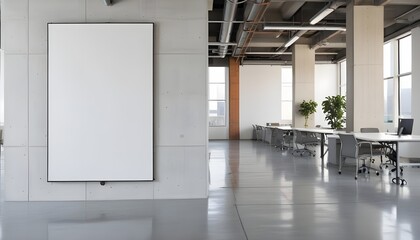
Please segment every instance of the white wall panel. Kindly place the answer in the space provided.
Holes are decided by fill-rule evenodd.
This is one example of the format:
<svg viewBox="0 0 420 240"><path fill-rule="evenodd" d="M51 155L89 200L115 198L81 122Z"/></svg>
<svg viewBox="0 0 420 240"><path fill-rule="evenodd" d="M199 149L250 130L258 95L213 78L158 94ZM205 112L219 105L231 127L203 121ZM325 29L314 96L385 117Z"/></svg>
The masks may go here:
<svg viewBox="0 0 420 240"><path fill-rule="evenodd" d="M260 66L246 65L240 67L240 124L240 139L252 139L252 124L264 124L268 122L280 122L281 116L281 66Z"/></svg>
<svg viewBox="0 0 420 240"><path fill-rule="evenodd" d="M102 200L135 199L153 199L153 183L149 182L108 182L103 186L96 182L87 182L86 198L88 200Z"/></svg>
<svg viewBox="0 0 420 240"><path fill-rule="evenodd" d="M47 182L47 147L29 147L29 155L30 159L29 170L29 201L43 201L47 200L51 201L76 200L85 200L86 187L86 183L82 182L76 183L59 183Z"/></svg>
<svg viewBox="0 0 420 240"><path fill-rule="evenodd" d="M123 24L49 24L48 44L48 181L136 181L153 179L153 24ZM73 149L78 151L67 151Z"/></svg>
<svg viewBox="0 0 420 240"><path fill-rule="evenodd" d="M12 20L2 20L1 39L2 43L2 47L6 54L26 54L28 49L28 20L19 20L21 19L16 20Z"/></svg>
<svg viewBox="0 0 420 240"><path fill-rule="evenodd" d="M5 89L5 121L4 132L5 146L28 146L28 55L9 55L7 53L4 57L4 67Z"/></svg>
<svg viewBox="0 0 420 240"><path fill-rule="evenodd" d="M202 74L206 72L206 65L202 63L203 55L184 55L179 54L175 55L159 55L157 58L157 67L159 70L156 76L155 91L159 95L155 107L155 116L156 126L155 131L156 143L160 146L166 146L205 145L207 141L206 132L201 129L207 129L207 112L205 107L207 103L206 94L206 84ZM172 63L177 62L177 64Z"/></svg>
<svg viewBox="0 0 420 240"><path fill-rule="evenodd" d="M28 201L28 147L5 147L4 149L5 169L4 174L5 172L4 182L5 180L5 201Z"/></svg>
<svg viewBox="0 0 420 240"><path fill-rule="evenodd" d="M36 54L46 54L47 50L46 41L47 43L47 23L54 22L83 22L85 19L85 0L74 0L70 1L64 0L39 0L33 1L29 1L29 53ZM102 1L97 1L102 3Z"/></svg>
<svg viewBox="0 0 420 240"><path fill-rule="evenodd" d="M47 60L46 55L30 55L29 58L29 146L47 146L47 76L46 78Z"/></svg>
<svg viewBox="0 0 420 240"><path fill-rule="evenodd" d="M156 180L154 184L154 198L161 199L194 198L203 198L207 197L208 176L207 172L208 166L208 160L206 146L200 147L160 147L156 148Z"/></svg>

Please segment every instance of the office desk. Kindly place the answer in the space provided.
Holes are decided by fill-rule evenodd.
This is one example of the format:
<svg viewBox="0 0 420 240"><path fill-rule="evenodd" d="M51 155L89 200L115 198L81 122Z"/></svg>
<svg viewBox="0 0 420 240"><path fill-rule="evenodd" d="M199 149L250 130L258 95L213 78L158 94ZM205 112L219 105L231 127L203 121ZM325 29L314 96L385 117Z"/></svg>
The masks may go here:
<svg viewBox="0 0 420 240"><path fill-rule="evenodd" d="M308 132L313 133L320 134L321 138L321 143L320 147L321 149L321 153L320 155L322 160L322 164L324 164L324 157L326 153L326 151L324 151L326 135L336 133L336 131L332 129L320 128L292 128L295 130L304 132Z"/></svg>
<svg viewBox="0 0 420 240"><path fill-rule="evenodd" d="M420 142L420 135L402 135L404 136L393 135L385 133L354 133L355 136L358 140L374 142L387 143L395 144L396 160L396 174L395 181L395 183L393 178L393 183L404 185L405 180L399 177L400 159L399 151L398 150L399 146L398 146L400 142Z"/></svg>

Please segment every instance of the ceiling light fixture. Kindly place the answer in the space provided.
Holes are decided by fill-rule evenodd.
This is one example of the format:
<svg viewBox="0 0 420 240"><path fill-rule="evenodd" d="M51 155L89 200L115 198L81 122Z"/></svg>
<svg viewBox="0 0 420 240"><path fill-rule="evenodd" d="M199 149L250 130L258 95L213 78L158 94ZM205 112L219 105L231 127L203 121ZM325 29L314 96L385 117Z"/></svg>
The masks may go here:
<svg viewBox="0 0 420 240"><path fill-rule="evenodd" d="M311 25L315 25L316 24L327 16L335 10L335 9L328 7L327 7L323 9L319 12L313 17L310 19L310 23Z"/></svg>
<svg viewBox="0 0 420 240"><path fill-rule="evenodd" d="M324 31L322 30L331 31L346 31L346 28L341 26L322 25L322 26L297 26L291 25L285 26L287 25L281 25L267 24L263 26L263 30L287 30L291 31L296 30L318 31Z"/></svg>
<svg viewBox="0 0 420 240"><path fill-rule="evenodd" d="M297 40L301 37L296 35L294 36L290 39L289 40L284 46L286 48L287 48L297 41Z"/></svg>

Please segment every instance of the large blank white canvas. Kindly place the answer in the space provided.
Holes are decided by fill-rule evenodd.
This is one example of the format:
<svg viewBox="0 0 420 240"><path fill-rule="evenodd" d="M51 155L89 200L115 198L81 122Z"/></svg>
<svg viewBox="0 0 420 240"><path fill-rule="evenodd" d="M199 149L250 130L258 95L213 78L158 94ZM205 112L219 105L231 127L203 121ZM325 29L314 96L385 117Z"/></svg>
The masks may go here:
<svg viewBox="0 0 420 240"><path fill-rule="evenodd" d="M48 24L48 181L132 181L153 180L153 23L113 23L111 24Z"/></svg>

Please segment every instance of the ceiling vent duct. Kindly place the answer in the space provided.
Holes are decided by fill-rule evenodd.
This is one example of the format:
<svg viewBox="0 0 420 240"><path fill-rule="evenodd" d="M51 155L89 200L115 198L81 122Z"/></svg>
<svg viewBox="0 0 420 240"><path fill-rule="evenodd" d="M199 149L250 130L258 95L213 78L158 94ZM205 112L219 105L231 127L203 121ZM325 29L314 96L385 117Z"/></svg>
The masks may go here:
<svg viewBox="0 0 420 240"><path fill-rule="evenodd" d="M238 0L227 0L225 1L224 14L224 21L222 24L219 37L219 42L227 45L220 45L218 48L218 53L221 58L225 57L228 51L228 46L227 44L229 43L233 25L233 23L236 13L238 2Z"/></svg>

